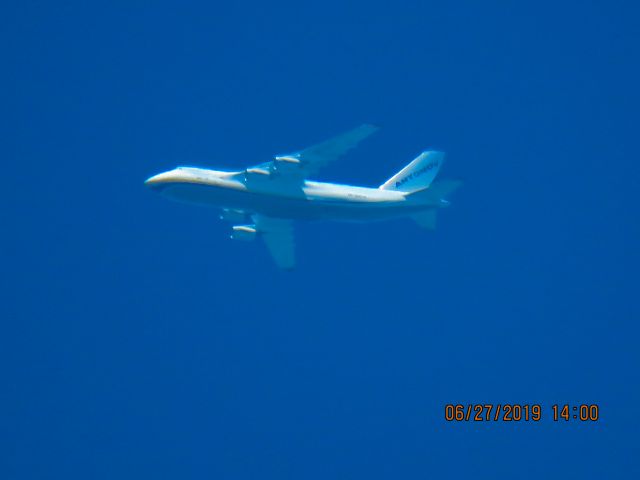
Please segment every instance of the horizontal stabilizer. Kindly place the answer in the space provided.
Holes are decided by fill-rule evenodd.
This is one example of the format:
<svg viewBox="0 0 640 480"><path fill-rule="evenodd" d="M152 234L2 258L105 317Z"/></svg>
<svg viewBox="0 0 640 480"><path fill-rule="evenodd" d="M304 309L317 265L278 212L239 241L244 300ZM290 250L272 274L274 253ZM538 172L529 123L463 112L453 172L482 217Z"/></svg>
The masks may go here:
<svg viewBox="0 0 640 480"><path fill-rule="evenodd" d="M412 217L420 227L429 230L435 230L436 226L436 214L437 210L435 208L412 216Z"/></svg>
<svg viewBox="0 0 640 480"><path fill-rule="evenodd" d="M413 193L416 195L420 195L435 202L442 200L446 200L446 197L455 191L462 185L462 181L458 180L442 180L432 184L426 189L419 191Z"/></svg>
<svg viewBox="0 0 640 480"><path fill-rule="evenodd" d="M450 205L446 198L449 195L462 185L462 182L457 180L444 180L431 184L428 188L412 193L408 194L408 198L414 198L427 205L435 207L411 216L422 228L430 230L436 229L436 214L439 208Z"/></svg>

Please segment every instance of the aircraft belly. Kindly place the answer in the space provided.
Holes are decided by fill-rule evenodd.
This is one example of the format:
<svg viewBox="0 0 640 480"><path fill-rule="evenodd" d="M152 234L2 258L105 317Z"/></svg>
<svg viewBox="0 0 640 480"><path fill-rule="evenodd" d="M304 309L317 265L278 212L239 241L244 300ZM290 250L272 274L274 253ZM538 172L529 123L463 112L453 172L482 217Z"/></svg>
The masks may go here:
<svg viewBox="0 0 640 480"><path fill-rule="evenodd" d="M161 193L166 196L179 201L195 204L222 208L241 209L278 218L301 219L328 219L350 221L373 220L390 218L409 215L424 208L424 207L396 202L358 202L299 197L288 197L256 193L248 191L244 189L222 188L216 186L190 183L176 183L163 186Z"/></svg>

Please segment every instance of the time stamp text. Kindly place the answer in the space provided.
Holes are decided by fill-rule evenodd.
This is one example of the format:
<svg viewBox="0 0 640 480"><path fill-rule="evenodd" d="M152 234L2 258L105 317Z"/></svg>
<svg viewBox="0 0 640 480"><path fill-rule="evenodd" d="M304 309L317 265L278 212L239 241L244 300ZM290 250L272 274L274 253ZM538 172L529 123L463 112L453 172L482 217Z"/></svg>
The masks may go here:
<svg viewBox="0 0 640 480"><path fill-rule="evenodd" d="M449 422L538 422L546 419L550 419L556 422L597 422L600 418L600 407L596 404L554 404L550 407L544 407L540 404L446 404L444 408L444 419Z"/></svg>

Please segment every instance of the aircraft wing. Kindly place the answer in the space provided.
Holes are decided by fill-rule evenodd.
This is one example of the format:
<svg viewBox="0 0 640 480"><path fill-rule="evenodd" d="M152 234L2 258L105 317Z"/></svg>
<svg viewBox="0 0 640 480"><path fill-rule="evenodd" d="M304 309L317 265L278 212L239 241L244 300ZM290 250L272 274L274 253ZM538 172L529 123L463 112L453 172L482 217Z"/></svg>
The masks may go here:
<svg viewBox="0 0 640 480"><path fill-rule="evenodd" d="M247 174L267 175L273 178L291 179L300 181L315 173L322 167L343 155L363 140L378 130L378 127L370 124L364 124L356 128L324 142L290 154L276 156L272 161L264 163L246 170Z"/></svg>
<svg viewBox="0 0 640 480"><path fill-rule="evenodd" d="M260 214L254 214L251 217L254 222L256 229L264 241L277 266L283 269L293 269L295 265L295 243L293 227L293 223L291 220L271 218Z"/></svg>

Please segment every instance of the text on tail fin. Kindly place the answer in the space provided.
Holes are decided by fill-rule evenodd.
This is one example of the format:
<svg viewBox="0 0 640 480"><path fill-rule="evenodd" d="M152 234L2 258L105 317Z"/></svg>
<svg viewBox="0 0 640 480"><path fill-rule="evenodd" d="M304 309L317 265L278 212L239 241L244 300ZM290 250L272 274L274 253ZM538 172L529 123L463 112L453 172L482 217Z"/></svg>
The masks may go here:
<svg viewBox="0 0 640 480"><path fill-rule="evenodd" d="M428 187L436 176L444 160L444 153L437 151L424 151L410 163L378 188L388 190L396 190L404 192L414 192Z"/></svg>

